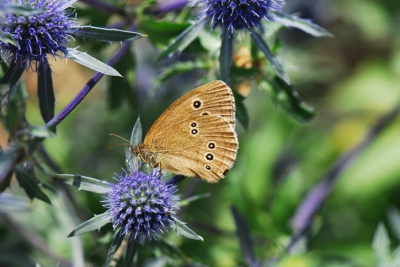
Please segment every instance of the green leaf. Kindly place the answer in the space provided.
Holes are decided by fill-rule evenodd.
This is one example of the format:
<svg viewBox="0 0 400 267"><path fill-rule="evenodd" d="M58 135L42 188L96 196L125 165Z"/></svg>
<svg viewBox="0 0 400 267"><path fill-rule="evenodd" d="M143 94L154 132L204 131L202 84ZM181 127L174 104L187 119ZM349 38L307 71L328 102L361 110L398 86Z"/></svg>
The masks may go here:
<svg viewBox="0 0 400 267"><path fill-rule="evenodd" d="M131 133L130 144L133 146L138 146L141 142L142 144L142 127L140 118L139 116L133 128ZM126 149L126 160L130 170L136 170L138 166L135 165L138 163L137 158L134 154L132 154L130 149Z"/></svg>
<svg viewBox="0 0 400 267"><path fill-rule="evenodd" d="M99 229L106 224L112 221L108 212L104 213L99 215L96 215L91 219L83 223L73 230L68 236L69 237L80 235L90 231L97 230Z"/></svg>
<svg viewBox="0 0 400 267"><path fill-rule="evenodd" d="M33 170L29 169L25 169L19 166L18 165L15 169L16 178L17 178L19 184L24 190L30 199L32 200L35 198L39 199L51 205L51 202L47 195L43 192L39 186L39 182L36 178L34 173Z"/></svg>
<svg viewBox="0 0 400 267"><path fill-rule="evenodd" d="M280 58L274 56L271 51L268 45L263 39L262 35L259 34L255 29L251 29L251 36L253 40L256 45L264 54L270 62L277 76L281 78L283 80L288 84L290 84L289 78L286 73L282 64Z"/></svg>
<svg viewBox="0 0 400 267"><path fill-rule="evenodd" d="M110 29L91 26L82 26L78 28L74 28L70 29L70 34L77 37L84 38L93 39L98 41L111 42L118 42L129 41L139 39L146 36L136 32L122 30L116 29Z"/></svg>
<svg viewBox="0 0 400 267"><path fill-rule="evenodd" d="M203 238L195 233L195 232L188 227L187 228L186 223L182 222L176 218L172 218L175 222L175 224L170 227L179 235L181 235L187 238L197 240L203 241Z"/></svg>
<svg viewBox="0 0 400 267"><path fill-rule="evenodd" d="M41 115L46 124L50 120L54 117L55 105L55 98L52 79L52 72L50 66L46 60L39 64L38 73L38 89L39 107Z"/></svg>
<svg viewBox="0 0 400 267"><path fill-rule="evenodd" d="M140 117L138 117L137 121L136 121L134 126L132 129L131 135L130 142L133 146L138 146L141 142L142 144L142 127Z"/></svg>
<svg viewBox="0 0 400 267"><path fill-rule="evenodd" d="M9 94L12 95L13 89L21 77L24 71L24 69L21 65L20 62L12 62L9 67L5 74L0 81L0 84L8 84L9 90Z"/></svg>
<svg viewBox="0 0 400 267"><path fill-rule="evenodd" d="M136 239L131 239L128 243L127 245L125 257L124 266L128 267L133 266L133 262L135 254L136 254L138 246L138 243L134 240Z"/></svg>
<svg viewBox="0 0 400 267"><path fill-rule="evenodd" d="M2 150L0 150L0 192L2 192L9 186L12 176L14 168L19 159L22 155L23 150L14 148L10 148L9 150L5 152Z"/></svg>
<svg viewBox="0 0 400 267"><path fill-rule="evenodd" d="M167 46L160 54L157 58L157 60L159 60L170 54L174 53L178 53L184 50L200 33L203 29L206 23L206 18L197 21L193 24L190 26L184 31Z"/></svg>
<svg viewBox="0 0 400 267"><path fill-rule="evenodd" d="M118 76L122 77L120 73L110 66L104 63L85 53L74 49L68 49L67 52L67 57L70 58L78 63L96 71L107 75L114 76Z"/></svg>
<svg viewBox="0 0 400 267"><path fill-rule="evenodd" d="M383 266L388 262L390 255L390 240L386 229L383 224L384 223L379 223L377 230L375 232L372 245L376 262L378 266Z"/></svg>
<svg viewBox="0 0 400 267"><path fill-rule="evenodd" d="M211 194L209 193L205 193L203 194L197 195L187 198L183 200L179 201L178 205L181 206L185 206L189 204L191 202L201 199L206 198L211 196Z"/></svg>
<svg viewBox="0 0 400 267"><path fill-rule="evenodd" d="M27 134L28 134L33 137L40 138L55 138L56 136L50 129L39 126L37 126L31 125L33 126L28 126L30 127L26 129Z"/></svg>
<svg viewBox="0 0 400 267"><path fill-rule="evenodd" d="M117 252L121 245L125 237L126 236L121 234L121 230L120 229L116 231L113 238L112 243L108 252L107 259L104 265L102 266L107 267L108 267L112 261L115 254Z"/></svg>
<svg viewBox="0 0 400 267"><path fill-rule="evenodd" d="M66 174L56 174L56 177L64 180L65 183L73 186L78 188L79 190L83 190L101 194L105 194L108 193L111 188L111 184L105 181L104 181L89 177L80 175Z"/></svg>
<svg viewBox="0 0 400 267"><path fill-rule="evenodd" d="M220 49L222 43L221 36L222 35L215 33L217 32L202 31L199 36L198 39L199 43L206 51L207 52L213 54Z"/></svg>
<svg viewBox="0 0 400 267"><path fill-rule="evenodd" d="M273 20L284 25L286 27L291 27L299 29L307 33L316 37L332 37L334 36L325 29L316 24L312 23L311 21L306 19L302 19L298 17L293 15L289 15L278 12L270 12L270 16L271 16Z"/></svg>
<svg viewBox="0 0 400 267"><path fill-rule="evenodd" d="M0 32L0 41L4 43L8 43L13 45L16 46L17 46L17 43L13 38L11 34L1 31Z"/></svg>
<svg viewBox="0 0 400 267"><path fill-rule="evenodd" d="M222 43L220 49L219 64L220 62L220 79L224 81L229 85L230 85L231 81L231 70L233 58L233 43L234 37L230 36L230 33L227 27L223 27L222 30Z"/></svg>
<svg viewBox="0 0 400 267"><path fill-rule="evenodd" d="M258 266L255 256L253 246L247 224L242 216L235 206L232 206L231 209L232 215L233 215L236 227L236 234L238 235L242 252L247 260L249 266Z"/></svg>
<svg viewBox="0 0 400 267"><path fill-rule="evenodd" d="M25 120L26 102L26 93L22 83L19 83L15 88L15 89L11 95L7 106L6 113L4 116L4 125L8 132L9 132L10 136L14 136L16 132L24 128L26 124Z"/></svg>
<svg viewBox="0 0 400 267"><path fill-rule="evenodd" d="M272 87L271 96L279 105L284 110L286 114L298 121L304 123L311 121L315 117L315 112L314 108L305 103L297 92L293 87L287 84L283 81L277 77L271 82Z"/></svg>

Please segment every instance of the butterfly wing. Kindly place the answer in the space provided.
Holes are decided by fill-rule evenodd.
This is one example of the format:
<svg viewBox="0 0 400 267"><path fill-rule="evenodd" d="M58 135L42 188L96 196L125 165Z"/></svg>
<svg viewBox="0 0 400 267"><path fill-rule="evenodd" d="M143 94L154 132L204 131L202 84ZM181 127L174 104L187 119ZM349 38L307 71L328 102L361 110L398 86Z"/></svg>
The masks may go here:
<svg viewBox="0 0 400 267"><path fill-rule="evenodd" d="M221 178L223 178L232 166L236 158L238 143L235 131L235 104L233 95L231 89L223 81L215 81L206 84L195 89L186 94L173 103L156 121L150 129L144 140L144 147L156 155L156 162L160 163L162 169L175 173L193 177L198 176L210 182L216 182Z"/></svg>
<svg viewBox="0 0 400 267"><path fill-rule="evenodd" d="M159 137L159 129L165 129L179 123L178 119L187 118L194 116L201 116L214 115L219 116L226 120L234 130L235 126L235 102L231 88L222 81L213 81L196 88L185 94L177 100L166 110L162 113L149 130L145 138L144 143L149 144L155 143L153 139ZM196 103L201 103L199 108L194 107Z"/></svg>
<svg viewBox="0 0 400 267"><path fill-rule="evenodd" d="M211 115L208 117L194 117L183 121L175 130L173 135L168 138L168 148L158 148L157 161L161 163L161 168L175 173L191 177L197 176L210 182L217 182L226 175L233 165L236 158L238 143L235 131L231 127L227 121L221 117ZM197 127L191 127L194 121ZM181 138L182 135L189 136L185 138Z"/></svg>

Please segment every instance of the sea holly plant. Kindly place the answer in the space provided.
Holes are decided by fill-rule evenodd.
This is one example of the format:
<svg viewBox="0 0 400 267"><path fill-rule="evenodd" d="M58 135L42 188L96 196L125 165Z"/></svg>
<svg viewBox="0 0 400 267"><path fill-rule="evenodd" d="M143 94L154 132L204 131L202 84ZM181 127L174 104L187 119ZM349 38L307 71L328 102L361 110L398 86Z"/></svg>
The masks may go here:
<svg viewBox="0 0 400 267"><path fill-rule="evenodd" d="M99 229L107 223L111 223L115 232L113 241L109 251L106 266L112 261L118 260L119 251L126 249L125 258L125 266L131 266L135 255L139 247L148 244L154 247L158 247L161 251L166 248L170 251L175 251L177 256L184 260L179 250L164 239L163 233L173 229L177 234L191 239L204 240L177 218L179 207L189 202L181 202L177 195L177 184L184 178L177 176L165 181L165 174L160 175L160 169L144 166L139 162L135 164L137 158L132 158L131 154L127 152L127 170L122 174L117 175L114 182L108 182L89 177L79 175L61 174L56 176L63 179L67 183L80 189L104 195L103 206L107 209L104 213L96 216L80 225L68 235L74 236ZM139 118L132 132L131 145L139 144L135 142L141 137L141 126Z"/></svg>
<svg viewBox="0 0 400 267"><path fill-rule="evenodd" d="M1 91L2 105L6 104L9 97L15 90L15 86L26 69L38 73L38 86L37 93L39 101L39 106L42 117L46 123L54 117L55 99L52 78L52 71L49 58L71 59L87 67L104 74L114 76L121 76L114 68L75 48L69 46L69 41L75 37L107 42L115 42L130 41L144 37L140 33L115 29L109 29L90 26L81 26L77 21L74 9L71 7L77 0L66 0L62 1L54 0L1 0L0 5L2 10L0 21L0 52L2 61L6 63L5 73L0 82L4 86Z"/></svg>
<svg viewBox="0 0 400 267"><path fill-rule="evenodd" d="M244 80L256 78L260 81L266 81L268 85L274 87L271 91L274 95L281 95L277 103L289 115L301 122L306 122L312 119L314 115L314 109L305 104L290 84L290 80L286 72L282 61L276 54L279 44L274 36L277 31L283 27L290 27L299 29L316 37L332 36L328 31L306 19L302 19L294 15L283 14L281 10L285 3L283 0L197 0L188 2L197 10L197 19L178 36L159 54L158 60L183 51L197 38L210 49L210 44L220 43L219 48L219 78L230 84L233 83L237 84ZM251 41L243 43L252 44L248 48L250 61L247 67L234 65L234 56L243 42L249 36ZM166 12L178 7L182 1L176 1L176 5L169 4L168 9L160 4L160 11ZM220 35L219 40L208 34L209 28L213 31L220 28ZM267 59L272 69L266 64L260 64L263 60L257 50ZM291 88L289 90L283 85L276 80L280 80ZM294 114L292 110L299 110L299 114ZM241 120L242 124L247 125L246 121ZM241 105L240 101L236 102Z"/></svg>
<svg viewBox="0 0 400 267"><path fill-rule="evenodd" d="M1 56L0 83L0 119L3 126L9 135L7 150L0 149L0 193L9 187L12 177L16 177L20 185L31 200L37 198L50 204L49 197L42 191L43 187L51 188L49 180L38 181L38 173L45 177L51 177L59 168L48 155L43 145L43 140L53 137L56 127L85 97L104 74L113 75L119 75L117 71L111 67L127 50L131 41L144 36L136 32L85 26L80 26L77 22L71 5L76 1L32 0L27 1L19 0L0 0L0 52ZM49 58L72 59L97 71L81 91L58 115L54 116L55 99L53 90L52 73ZM125 41L115 55L105 64L74 48L69 47L68 42L75 37L111 42L116 41L120 42ZM38 76L38 95L40 112L43 118L47 123L45 127L31 126L25 116L27 95L24 83L20 79L24 71L35 71Z"/></svg>

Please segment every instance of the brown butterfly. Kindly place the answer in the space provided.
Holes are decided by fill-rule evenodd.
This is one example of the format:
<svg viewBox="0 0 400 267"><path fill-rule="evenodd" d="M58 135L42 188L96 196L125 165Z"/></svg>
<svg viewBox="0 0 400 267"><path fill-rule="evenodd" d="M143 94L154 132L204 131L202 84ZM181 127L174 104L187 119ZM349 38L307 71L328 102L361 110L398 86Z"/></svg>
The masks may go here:
<svg viewBox="0 0 400 267"><path fill-rule="evenodd" d="M221 81L214 81L203 85L187 93L174 102L154 123L145 137L144 142L136 146L131 147L131 153L153 167L158 167L163 170L189 177L199 177L209 182L214 183L225 177L235 162L238 146L238 142L235 130L235 101L230 87Z"/></svg>

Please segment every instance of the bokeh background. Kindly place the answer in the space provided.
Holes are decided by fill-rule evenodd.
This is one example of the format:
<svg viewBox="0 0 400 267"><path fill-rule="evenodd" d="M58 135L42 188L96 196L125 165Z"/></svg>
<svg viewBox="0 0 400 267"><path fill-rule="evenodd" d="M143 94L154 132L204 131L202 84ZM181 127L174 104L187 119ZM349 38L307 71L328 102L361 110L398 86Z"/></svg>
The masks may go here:
<svg viewBox="0 0 400 267"><path fill-rule="evenodd" d="M188 178L179 185L181 198L210 192L209 197L192 202L181 210L179 218L204 238L204 242L188 240L170 233L167 238L177 245L191 260L210 266L247 266L237 237L230 207L234 204L245 218L253 238L257 258L266 261L275 259L280 266L375 266L372 242L377 225L382 222L388 226L393 248L399 243L395 231L388 222L388 214L400 206L400 123L398 119L383 131L340 176L321 210L314 218L315 227L304 250L292 255L285 255L285 249L292 233L291 219L304 196L326 173L338 158L356 146L381 116L393 109L400 99L400 2L395 0L325 0L288 0L283 13L296 13L302 17L311 19L334 34L334 38L316 38L293 29L279 31L281 46L279 52L293 84L305 101L316 108L316 118L309 123L301 124L286 115L273 103L265 90L253 86L245 102L251 123L246 131L239 123L237 127L240 145L237 162L227 177L218 184L209 184ZM57 138L45 140L45 145L63 173L81 174L110 181L124 168L125 155L124 148L116 146L109 150L108 145L121 141L107 134L113 133L129 138L134 123L140 114L145 133L155 120L170 104L184 93L199 85L204 73L196 71L174 77L157 89L153 98L147 96L154 80L168 62L154 63L159 50L145 38L134 42L130 50L135 56L135 88L115 87L110 89L134 94L133 102L111 107L109 78L103 79L73 113L57 127ZM78 224L104 211L100 196L70 188L68 191L56 190L49 193L53 206L34 200L29 210L0 217L0 260L11 256L20 260L21 266L32 266L35 261L44 266L55 266L55 262L69 261L81 253L84 257L86 266L100 266L105 259L111 235L109 226L80 237L66 238ZM91 76L93 72L71 61L51 61L57 101L56 114L75 96ZM29 95L27 117L33 125L42 125L36 95L36 74L28 72L25 76ZM15 181L8 192L25 196ZM105 61L111 54L108 45L98 56ZM140 262L144 262L152 254L145 249L139 254ZM0 144L6 147L7 133L0 131ZM76 3L78 16L85 13L84 5Z"/></svg>

